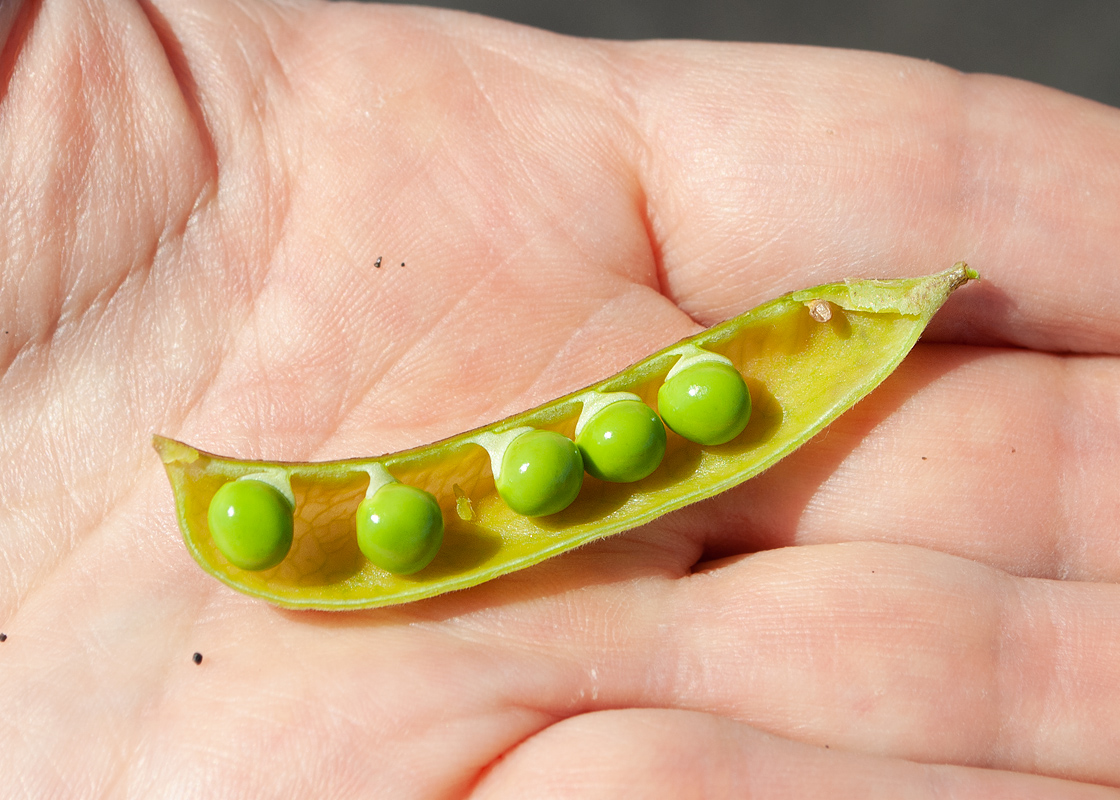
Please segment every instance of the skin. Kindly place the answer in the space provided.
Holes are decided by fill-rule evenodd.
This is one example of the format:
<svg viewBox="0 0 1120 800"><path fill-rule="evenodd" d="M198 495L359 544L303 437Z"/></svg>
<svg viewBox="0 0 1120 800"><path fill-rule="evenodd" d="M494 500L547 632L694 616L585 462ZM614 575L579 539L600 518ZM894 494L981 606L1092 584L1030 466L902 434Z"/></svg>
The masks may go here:
<svg viewBox="0 0 1120 800"><path fill-rule="evenodd" d="M772 46L576 41L460 14L397 8L218 0L147 3L48 0L0 5L0 408L0 627L8 637L0 647L0 771L11 794L28 796L525 797L701 797L1114 797L1120 782L1120 558L1116 467L1120 437L1120 111L1023 83L881 55ZM591 382L688 333L785 291L845 277L928 273L962 258L986 278L954 296L908 360L880 389L771 472L715 499L481 587L398 608L337 615L282 611L229 590L196 568L179 541L169 488L147 440L153 431L247 458L310 460L398 450L493 420Z"/></svg>

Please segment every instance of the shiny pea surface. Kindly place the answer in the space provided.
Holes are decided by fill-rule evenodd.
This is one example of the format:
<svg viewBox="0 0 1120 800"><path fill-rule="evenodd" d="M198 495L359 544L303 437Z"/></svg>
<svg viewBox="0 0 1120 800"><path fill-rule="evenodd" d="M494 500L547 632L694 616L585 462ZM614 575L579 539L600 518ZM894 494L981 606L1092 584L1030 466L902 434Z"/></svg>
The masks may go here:
<svg viewBox="0 0 1120 800"><path fill-rule="evenodd" d="M665 381L658 390L658 410L666 425L684 438L702 445L719 445L729 442L741 433L749 421L752 405L749 391L743 378L731 364L720 362L705 362L690 366Z"/></svg>
<svg viewBox="0 0 1120 800"><path fill-rule="evenodd" d="M587 473L599 479L612 482L634 482L649 476L659 465L665 454L666 444L665 426L652 408L638 400L624 400L602 407L587 423L576 439Z"/></svg>
<svg viewBox="0 0 1120 800"><path fill-rule="evenodd" d="M570 439L554 431L532 429L515 438L505 451L496 485L499 495L509 508L517 513L530 517L549 516L567 508L577 497L583 481L583 463L578 448Z"/></svg>
<svg viewBox="0 0 1120 800"><path fill-rule="evenodd" d="M944 272L918 278L848 281L792 292L653 354L606 380L479 429L398 453L335 462L299 463L246 461L208 453L158 435L153 441L168 473L185 544L201 567L233 588L285 607L344 610L402 603L474 585L529 566L590 541L634 528L673 510L714 495L756 475L789 454L876 387L900 363L948 295L977 274L962 263ZM522 429L552 432L575 448L575 426L584 405L595 394L630 393L651 409L658 408L658 393L675 364L700 352L724 359L743 378L751 399L751 413L742 430L723 444L710 445L670 432L660 464L649 475L629 482L583 481L571 502L553 513L536 515L517 510L501 495L494 476L492 440L512 445ZM207 515L214 496L231 481L263 471L284 477L294 497L293 540L288 554L275 565L247 570L230 559L211 533ZM428 564L409 574L396 573L367 558L358 542L356 517L376 469L389 473L391 479L428 493L440 507L445 527L440 545Z"/></svg>
<svg viewBox="0 0 1120 800"><path fill-rule="evenodd" d="M436 555L442 542L444 525L441 509L434 496L424 490L399 483L389 483L378 489L373 495L362 500L356 512L356 532L359 549L371 563L389 572L402 575L412 574L426 567Z"/></svg>
<svg viewBox="0 0 1120 800"><path fill-rule="evenodd" d="M257 479L229 481L219 488L209 503L207 516L209 531L218 549L234 565L244 570L255 571L271 568L284 559L291 547L293 535L293 510L284 496L274 487Z"/></svg>

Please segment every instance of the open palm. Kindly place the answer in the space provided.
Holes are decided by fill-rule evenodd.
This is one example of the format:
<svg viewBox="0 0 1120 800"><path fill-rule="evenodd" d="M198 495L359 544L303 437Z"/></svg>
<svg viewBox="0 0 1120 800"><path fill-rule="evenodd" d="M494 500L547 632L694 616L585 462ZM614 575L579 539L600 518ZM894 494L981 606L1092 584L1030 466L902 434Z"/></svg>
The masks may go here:
<svg viewBox="0 0 1120 800"><path fill-rule="evenodd" d="M765 46L577 41L466 15L416 9L230 0L0 3L0 317L0 698L0 770L5 791L25 796L348 797L753 796L1064 797L1107 795L1120 783L1120 492L1116 478L1120 419L1120 111L1029 85L878 55ZM777 468L717 498L483 586L402 607L344 614L286 612L231 591L196 569L179 541L169 488L148 440L155 431L240 458L315 460L391 452L486 423L590 383L681 337L784 291L833 279L929 273L966 258L986 280L955 295L908 360L880 389Z"/></svg>

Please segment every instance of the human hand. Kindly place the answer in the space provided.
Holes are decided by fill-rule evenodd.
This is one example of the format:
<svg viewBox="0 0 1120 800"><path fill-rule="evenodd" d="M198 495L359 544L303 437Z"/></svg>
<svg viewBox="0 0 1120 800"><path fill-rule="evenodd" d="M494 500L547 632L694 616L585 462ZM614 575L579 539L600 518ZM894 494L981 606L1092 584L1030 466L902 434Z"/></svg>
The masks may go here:
<svg viewBox="0 0 1120 800"><path fill-rule="evenodd" d="M0 224L0 456L2 604L0 770L12 794L31 796L522 797L852 796L1091 797L1119 785L1120 607L1116 509L1120 324L1120 111L1030 85L879 55L771 46L577 41L462 14L403 8L217 1L70 4L46 0L0 7L0 155L4 178ZM904 365L867 399L770 472L712 500L471 590L395 608L344 614L286 612L233 592L196 569L180 542L166 480L148 441L154 431L243 458L317 460L399 450L485 423L590 383L696 330L785 291L835 279L929 273L964 258L986 279L954 296Z"/></svg>

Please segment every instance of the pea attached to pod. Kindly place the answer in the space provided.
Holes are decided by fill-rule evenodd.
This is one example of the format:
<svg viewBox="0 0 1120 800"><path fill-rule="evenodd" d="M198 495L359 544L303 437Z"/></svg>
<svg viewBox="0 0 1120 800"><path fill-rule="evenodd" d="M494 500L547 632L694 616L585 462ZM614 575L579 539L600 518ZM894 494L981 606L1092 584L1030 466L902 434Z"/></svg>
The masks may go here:
<svg viewBox="0 0 1120 800"><path fill-rule="evenodd" d="M669 376L658 392L658 411L668 427L685 438L699 444L713 446L729 442L744 430L750 418L752 405L749 391L740 373L727 362L707 360L692 364Z"/></svg>
<svg viewBox="0 0 1120 800"><path fill-rule="evenodd" d="M444 535L444 523L440 507L435 497L424 490L401 483L393 482L382 486L359 504L356 516L356 529L359 548L370 561L388 572L404 575L415 573L427 566L439 550Z"/></svg>
<svg viewBox="0 0 1120 800"><path fill-rule="evenodd" d="M598 479L613 482L634 482L649 476L660 464L666 450L666 434L664 425L653 410L638 398L617 400L596 410L576 436L576 443L580 451L586 471Z"/></svg>
<svg viewBox="0 0 1120 800"><path fill-rule="evenodd" d="M797 449L883 381L913 347L930 319L953 291L978 275L961 262L945 272L914 278L845 281L792 292L652 354L605 380L479 429L400 452L324 463L247 462L208 453L158 435L153 442L166 468L185 545L202 568L235 589L285 607L345 610L402 603L469 587L534 564L597 539L637 527L681 507L718 494L766 470ZM651 419L634 401L655 396L662 423L679 434L666 438L664 459L658 446L624 431L626 414L646 415L635 427L648 431ZM631 453L619 458L608 445L631 437ZM725 447L753 419L750 441ZM370 532L396 513L406 524ZM601 425L613 434L593 444L595 429ZM584 486L584 469L605 479ZM299 546L291 544L292 519L298 522ZM438 509L455 509L437 522ZM369 522L354 518L360 505ZM298 486L298 502L289 495Z"/></svg>
<svg viewBox="0 0 1120 800"><path fill-rule="evenodd" d="M209 505L208 514L209 530L218 548L231 563L244 570L257 571L268 569L280 563L288 553L293 539L293 505L278 489L266 482L254 479L241 479L227 482L215 493Z"/></svg>
<svg viewBox="0 0 1120 800"><path fill-rule="evenodd" d="M583 463L578 449L572 441L561 434L546 430L531 430L520 434L510 442L503 455L495 485L500 496L513 511L528 517L548 516L567 508L578 496L583 480Z"/></svg>

